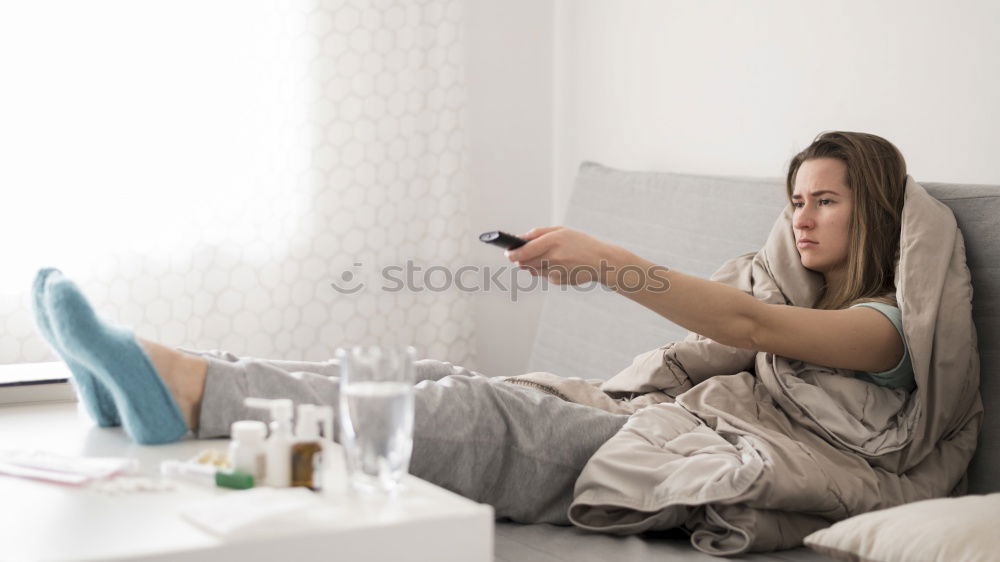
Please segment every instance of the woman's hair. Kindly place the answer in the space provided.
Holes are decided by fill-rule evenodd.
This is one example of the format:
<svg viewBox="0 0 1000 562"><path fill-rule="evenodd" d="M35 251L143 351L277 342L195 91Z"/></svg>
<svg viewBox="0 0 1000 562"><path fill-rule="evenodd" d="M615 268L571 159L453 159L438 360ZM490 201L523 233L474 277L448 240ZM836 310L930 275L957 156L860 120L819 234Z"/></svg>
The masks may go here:
<svg viewBox="0 0 1000 562"><path fill-rule="evenodd" d="M787 196L791 202L796 175L803 162L818 158L836 158L846 165L847 184L853 194L853 203L848 232L849 237L846 275L843 284L833 288L825 287L814 308L823 309L842 309L858 302L878 301L896 305L894 279L894 272L898 254L902 212L907 172L903 156L895 146L883 138L867 133L834 131L820 134L808 147L792 158L786 180Z"/></svg>

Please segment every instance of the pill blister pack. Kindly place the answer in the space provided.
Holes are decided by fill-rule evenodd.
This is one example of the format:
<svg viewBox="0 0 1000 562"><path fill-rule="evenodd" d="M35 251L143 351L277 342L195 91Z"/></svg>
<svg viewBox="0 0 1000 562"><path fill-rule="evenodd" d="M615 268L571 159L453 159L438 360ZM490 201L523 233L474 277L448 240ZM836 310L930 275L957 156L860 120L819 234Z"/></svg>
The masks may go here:
<svg viewBox="0 0 1000 562"><path fill-rule="evenodd" d="M90 489L99 493L109 495L119 495L135 493L151 493L172 491L177 488L174 482L168 479L160 477L140 477L120 476L108 480L96 482L90 486Z"/></svg>

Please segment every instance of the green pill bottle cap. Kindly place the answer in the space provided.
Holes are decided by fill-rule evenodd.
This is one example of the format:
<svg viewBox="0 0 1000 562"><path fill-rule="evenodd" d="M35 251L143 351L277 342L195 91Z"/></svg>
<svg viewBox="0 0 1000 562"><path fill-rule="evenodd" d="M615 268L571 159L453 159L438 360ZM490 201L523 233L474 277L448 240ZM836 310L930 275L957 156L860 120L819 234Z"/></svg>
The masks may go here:
<svg viewBox="0 0 1000 562"><path fill-rule="evenodd" d="M216 472L215 477L216 486L234 489L248 489L254 487L254 479L253 475L245 472L237 471L228 472L220 470Z"/></svg>

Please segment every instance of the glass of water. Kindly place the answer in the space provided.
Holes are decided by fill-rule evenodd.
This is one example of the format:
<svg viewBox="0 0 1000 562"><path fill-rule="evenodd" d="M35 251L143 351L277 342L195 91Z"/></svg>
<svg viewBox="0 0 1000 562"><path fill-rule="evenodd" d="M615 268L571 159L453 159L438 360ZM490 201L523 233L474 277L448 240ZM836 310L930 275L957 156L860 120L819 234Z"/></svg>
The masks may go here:
<svg viewBox="0 0 1000 562"><path fill-rule="evenodd" d="M362 492L393 492L398 488L403 475L408 472L413 442L414 408L414 371L415 351L413 347L356 346L336 350L340 364L340 400L339 415L340 441L344 450L349 478L353 487Z"/></svg>

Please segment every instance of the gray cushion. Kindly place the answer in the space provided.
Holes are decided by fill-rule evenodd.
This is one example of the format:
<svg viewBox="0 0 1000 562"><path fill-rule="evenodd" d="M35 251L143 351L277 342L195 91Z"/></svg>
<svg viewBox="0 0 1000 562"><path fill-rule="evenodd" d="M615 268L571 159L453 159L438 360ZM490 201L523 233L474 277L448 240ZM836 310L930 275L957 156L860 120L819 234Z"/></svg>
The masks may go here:
<svg viewBox="0 0 1000 562"><path fill-rule="evenodd" d="M681 175L668 173L620 171L593 163L583 163L580 169L566 216L566 225L629 249L653 261L689 274L707 277L730 257L758 250L786 203L783 180ZM565 376L606 379L628 365L634 355L685 336L684 330L652 312L620 296L595 288L588 291L550 287L544 305L528 369L551 372ZM979 449L970 469L970 493L1000 492L1000 382L1000 228L1000 186L986 186L924 183L929 193L951 207L966 240L967 258L974 285L974 318L978 331L981 360L982 392L986 414ZM514 534L531 543L537 530L500 531L498 527L498 548ZM608 548L622 548L626 543L606 536ZM538 540L539 549L557 538Z"/></svg>
<svg viewBox="0 0 1000 562"><path fill-rule="evenodd" d="M985 494L1000 491L1000 186L925 183L925 187L929 193L946 204L953 210L966 242L967 263L972 276L973 290L973 317L977 329L981 366L980 388L984 405L985 415L978 448L969 470L969 493Z"/></svg>
<svg viewBox="0 0 1000 562"><path fill-rule="evenodd" d="M582 164L567 212L565 224L626 248L646 258L685 273L707 277L726 260L744 252L754 252L761 247L786 201L779 181L771 179L746 179L619 171L591 163ZM545 299L528 370L548 371L564 376L607 379L629 364L636 354L684 337L686 331L643 307L606 290L594 289L586 291L550 287Z"/></svg>

